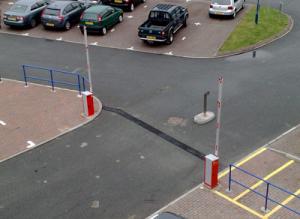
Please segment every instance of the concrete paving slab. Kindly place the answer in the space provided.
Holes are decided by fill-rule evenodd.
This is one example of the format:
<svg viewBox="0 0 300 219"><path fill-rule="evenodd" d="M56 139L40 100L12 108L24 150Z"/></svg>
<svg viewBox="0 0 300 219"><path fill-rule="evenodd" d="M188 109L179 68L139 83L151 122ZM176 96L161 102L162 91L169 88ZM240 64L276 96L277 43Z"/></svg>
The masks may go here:
<svg viewBox="0 0 300 219"><path fill-rule="evenodd" d="M54 93L50 87L30 83L27 88L23 82L4 79L0 84L0 94L1 92L0 104L1 108L0 113L0 162L23 152L31 149L44 142L57 136L65 133L75 128L92 120L94 117L86 118L83 114L83 108L82 99L77 96L77 91L56 88ZM94 101L96 116L101 111L102 107L98 101Z"/></svg>

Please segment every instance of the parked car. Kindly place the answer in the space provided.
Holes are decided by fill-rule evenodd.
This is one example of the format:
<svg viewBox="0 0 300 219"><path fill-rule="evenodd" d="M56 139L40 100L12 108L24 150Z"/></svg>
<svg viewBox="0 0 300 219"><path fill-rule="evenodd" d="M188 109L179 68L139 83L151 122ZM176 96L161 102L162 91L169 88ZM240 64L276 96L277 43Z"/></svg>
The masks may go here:
<svg viewBox="0 0 300 219"><path fill-rule="evenodd" d="M3 19L4 24L10 26L25 27L29 26L30 27L34 27L40 22L41 14L44 9L47 5L47 1L43 0L22 0L18 1L13 5L6 11L4 12Z"/></svg>
<svg viewBox="0 0 300 219"><path fill-rule="evenodd" d="M138 34L139 38L145 42L164 42L168 44L172 43L174 38L174 34L182 27L187 27L187 21L189 14L186 8L181 6L166 4L157 4L150 12L148 18L149 19L139 26L138 30Z"/></svg>
<svg viewBox="0 0 300 219"><path fill-rule="evenodd" d="M54 28L61 28L67 30L69 30L73 24L78 23L80 19L80 17L82 13L85 9L84 5L76 1L56 1L46 7L42 14L41 20L43 25L45 29Z"/></svg>
<svg viewBox="0 0 300 219"><path fill-rule="evenodd" d="M87 7L89 7L93 5L101 4L102 2L102 0L79 0L77 1L83 4Z"/></svg>
<svg viewBox="0 0 300 219"><path fill-rule="evenodd" d="M233 18L235 18L237 13L242 9L244 8L244 6L245 0L212 0L210 5L209 12L209 16L211 17L215 15L230 16Z"/></svg>
<svg viewBox="0 0 300 219"><path fill-rule="evenodd" d="M114 8L110 6L104 5L95 5L97 6L92 6L84 11L82 15L81 14L80 25L80 29L83 34L83 27L86 26L87 30L87 32L96 32L100 33L104 36L107 32L107 29L111 28L114 25L123 21L123 10L118 8Z"/></svg>
<svg viewBox="0 0 300 219"><path fill-rule="evenodd" d="M135 7L136 6L141 3L143 3L147 0L102 0L102 3L107 5L111 5L111 6L123 8L130 11L134 11Z"/></svg>

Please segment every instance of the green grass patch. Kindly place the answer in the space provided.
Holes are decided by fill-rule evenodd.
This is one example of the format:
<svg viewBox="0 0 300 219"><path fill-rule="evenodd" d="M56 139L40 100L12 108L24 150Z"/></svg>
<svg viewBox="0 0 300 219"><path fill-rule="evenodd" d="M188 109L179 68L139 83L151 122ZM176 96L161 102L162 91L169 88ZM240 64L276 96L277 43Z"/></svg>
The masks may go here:
<svg viewBox="0 0 300 219"><path fill-rule="evenodd" d="M252 7L245 15L234 30L227 39L222 46L219 51L221 53L225 53L229 52L238 51L244 48L258 43L272 37L277 34L283 31L287 27L288 23L288 16L280 12L279 10L268 7L260 7L259 20L257 26L255 23L255 19L256 7Z"/></svg>

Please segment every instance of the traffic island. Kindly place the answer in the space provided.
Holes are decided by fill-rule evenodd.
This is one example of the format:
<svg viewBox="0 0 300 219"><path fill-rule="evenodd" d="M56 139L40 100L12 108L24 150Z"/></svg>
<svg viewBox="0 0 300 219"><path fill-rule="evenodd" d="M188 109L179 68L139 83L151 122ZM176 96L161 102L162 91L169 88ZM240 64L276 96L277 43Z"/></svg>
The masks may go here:
<svg viewBox="0 0 300 219"><path fill-rule="evenodd" d="M0 114L0 162L8 159L58 137L79 127L93 120L101 112L102 104L98 99L94 97L95 114L88 117L84 115L83 102L82 97L78 97L78 92L73 90L64 89L56 87L54 93L49 86L39 85L30 83L26 87L24 82L2 79L3 82L0 85L0 92L2 96L0 100L1 109Z"/></svg>
<svg viewBox="0 0 300 219"><path fill-rule="evenodd" d="M234 30L231 33L220 48L217 56L225 56L247 52L256 49L272 42L284 36L289 32L290 32L293 26L293 19L289 16L276 9L268 7L261 7L259 11L258 20L255 19L256 15L256 7L252 6L250 10L246 13Z"/></svg>

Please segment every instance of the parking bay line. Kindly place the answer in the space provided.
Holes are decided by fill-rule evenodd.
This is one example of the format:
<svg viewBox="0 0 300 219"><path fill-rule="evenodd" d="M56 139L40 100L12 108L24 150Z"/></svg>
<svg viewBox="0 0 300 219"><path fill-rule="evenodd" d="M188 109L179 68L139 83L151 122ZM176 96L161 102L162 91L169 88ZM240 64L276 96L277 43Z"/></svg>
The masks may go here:
<svg viewBox="0 0 300 219"><path fill-rule="evenodd" d="M247 162L258 155L267 150L267 148L265 147L263 147L259 149L253 153L247 156L235 165L236 166L238 167ZM223 177L229 173L229 169L226 170L219 174L218 179L219 177L219 179ZM232 171L236 168L234 167L232 167L231 170Z"/></svg>
<svg viewBox="0 0 300 219"><path fill-rule="evenodd" d="M222 193L217 191L213 191L213 192L221 197L223 197L225 199L238 206L252 214L260 218L264 218L265 217L254 210L234 200L226 195L225 195Z"/></svg>
<svg viewBox="0 0 300 219"><path fill-rule="evenodd" d="M286 205L296 197L294 196L298 196L300 193L300 189L299 189L293 194L295 195L291 195L282 202L279 204L282 204L280 205L278 205L268 213L264 216L264 219L267 219L268 218L280 209L283 207L281 205L283 205Z"/></svg>
<svg viewBox="0 0 300 219"><path fill-rule="evenodd" d="M256 189L258 187L265 181L262 180L267 180L271 178L273 176L280 172L295 162L294 160L290 160L280 167L269 174L261 180L256 183L248 189L241 193L232 200L236 201L241 198L247 194L252 190Z"/></svg>
<svg viewBox="0 0 300 219"><path fill-rule="evenodd" d="M3 121L1 120L0 120L0 124L4 126L7 124Z"/></svg>

